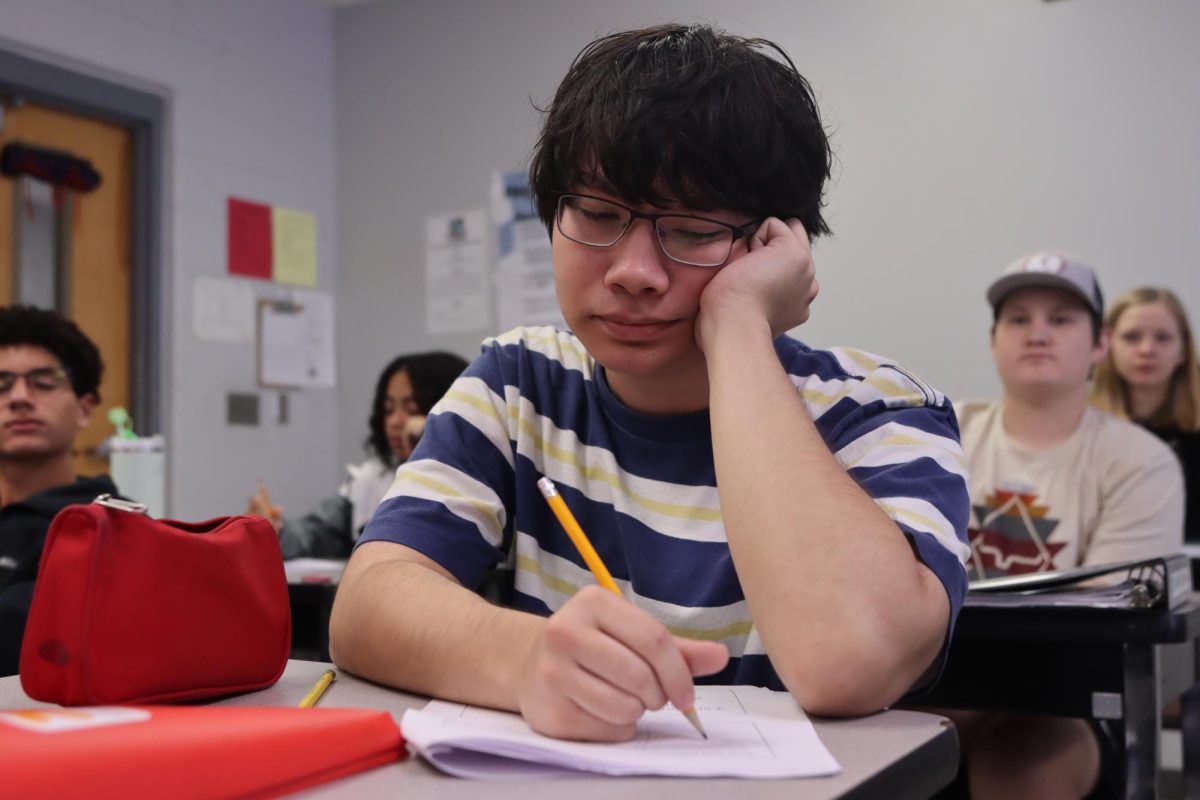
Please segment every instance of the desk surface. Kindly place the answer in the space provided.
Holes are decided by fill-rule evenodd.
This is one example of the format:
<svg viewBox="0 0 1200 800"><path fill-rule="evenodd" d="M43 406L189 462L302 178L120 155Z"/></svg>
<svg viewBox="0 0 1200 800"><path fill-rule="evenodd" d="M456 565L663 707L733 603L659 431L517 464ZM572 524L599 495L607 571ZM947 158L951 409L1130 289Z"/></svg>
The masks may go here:
<svg viewBox="0 0 1200 800"><path fill-rule="evenodd" d="M1200 601L1194 598L1175 610L1151 609L1139 610L1083 608L1079 607L985 607L965 605L957 619L953 642L1046 642L1171 644L1194 640L1200 633Z"/></svg>
<svg viewBox="0 0 1200 800"><path fill-rule="evenodd" d="M974 709L1037 713L1115 721L1123 731L1123 753L1114 753L1114 761L1124 760L1125 797L1156 797L1159 768L1157 746L1163 704L1180 696L1198 683L1197 639L1200 635L1200 605L1194 599L1177 610L1117 610L1074 608L1017 607L1005 608L964 607L958 619L945 669L937 686L920 700L929 707ZM1200 752L1200 717L1193 701L1184 696L1184 752ZM1187 796L1199 796L1200 777L1188 763L1196 757L1185 755L1185 779L1196 782Z"/></svg>
<svg viewBox="0 0 1200 800"><path fill-rule="evenodd" d="M690 800L725 800L752 791L756 798L786 798L793 800L828 798L926 798L950 782L957 768L957 735L943 717L910 711L891 711L853 720L813 720L820 738L843 767L839 776L782 781L752 781L725 779L686 780L662 778L566 778L567 786L556 780L503 782L487 784L444 776L417 757L344 779L298 794L303 797L407 798L474 799L483 796L559 800L567 791L573 800L624 798L657 798L684 787ZM389 710L398 721L404 710L424 706L426 698L380 687L341 672L319 704L330 707L371 707ZM226 705L296 705L329 664L292 660L280 681L270 689L221 701ZM0 679L0 708L25 708L46 705L28 700L15 676Z"/></svg>
<svg viewBox="0 0 1200 800"><path fill-rule="evenodd" d="M1194 641L1200 636L1200 605L1193 600L1179 609L1135 611L1076 608L1013 608L964 607L959 617L944 671L937 686L920 700L924 706L1019 711L1081 717L1094 717L1095 693L1126 695L1131 657L1142 652L1155 660L1151 676L1158 682L1164 704L1192 685L1196 678Z"/></svg>

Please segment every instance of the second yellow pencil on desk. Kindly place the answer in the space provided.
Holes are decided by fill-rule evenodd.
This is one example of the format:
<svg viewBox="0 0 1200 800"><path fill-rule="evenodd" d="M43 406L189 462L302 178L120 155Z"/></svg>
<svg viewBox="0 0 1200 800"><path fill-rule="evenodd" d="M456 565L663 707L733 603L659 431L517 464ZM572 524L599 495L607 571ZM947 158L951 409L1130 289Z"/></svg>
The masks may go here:
<svg viewBox="0 0 1200 800"><path fill-rule="evenodd" d="M545 476L538 480L537 485L557 519L567 533L589 569L602 587L619 596L623 595L609 572L551 480ZM704 738L708 738L694 707L680 710L692 725Z"/></svg>
<svg viewBox="0 0 1200 800"><path fill-rule="evenodd" d="M298 705L302 708L312 707L317 703L334 680L337 673L333 670L326 670L321 676L313 687L305 696Z"/></svg>

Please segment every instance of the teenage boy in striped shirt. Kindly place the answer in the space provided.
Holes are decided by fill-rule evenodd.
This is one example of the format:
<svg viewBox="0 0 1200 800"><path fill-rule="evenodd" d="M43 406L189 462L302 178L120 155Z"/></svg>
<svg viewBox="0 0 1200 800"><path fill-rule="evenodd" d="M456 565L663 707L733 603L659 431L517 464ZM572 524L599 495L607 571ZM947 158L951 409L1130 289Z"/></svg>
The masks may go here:
<svg viewBox="0 0 1200 800"><path fill-rule="evenodd" d="M644 710L693 704L693 678L787 688L812 713L847 715L876 711L935 678L964 592L968 498L957 428L949 400L892 362L855 350L816 351L783 334L806 321L818 289L808 240L828 231L820 210L831 154L810 88L778 46L701 27L672 25L605 36L584 49L557 90L533 158L530 174L539 212L551 236L557 295L570 332L522 328L492 340L430 415L424 438L368 526L344 574L331 621L331 653L341 667L376 681L448 699L520 711L535 729L552 736L600 740L628 739ZM624 600L598 588L535 486L542 474L553 479L622 590ZM506 562L514 568L512 609L491 605L472 592L495 566Z"/></svg>

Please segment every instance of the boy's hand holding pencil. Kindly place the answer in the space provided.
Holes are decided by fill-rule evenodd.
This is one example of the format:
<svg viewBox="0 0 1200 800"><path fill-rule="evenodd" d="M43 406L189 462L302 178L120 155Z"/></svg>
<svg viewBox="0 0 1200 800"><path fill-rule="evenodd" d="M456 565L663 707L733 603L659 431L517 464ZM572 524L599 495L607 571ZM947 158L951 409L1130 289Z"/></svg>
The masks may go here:
<svg viewBox="0 0 1200 800"><path fill-rule="evenodd" d="M635 726L646 710L662 708L668 701L695 718L693 677L720 671L728 661L728 652L722 644L674 637L656 618L621 597L620 592L585 537L576 544L601 585L586 586L547 620L523 670L519 696L520 712L535 730L553 737L605 741L624 741L634 736ZM566 528L579 526L568 513L560 518Z"/></svg>

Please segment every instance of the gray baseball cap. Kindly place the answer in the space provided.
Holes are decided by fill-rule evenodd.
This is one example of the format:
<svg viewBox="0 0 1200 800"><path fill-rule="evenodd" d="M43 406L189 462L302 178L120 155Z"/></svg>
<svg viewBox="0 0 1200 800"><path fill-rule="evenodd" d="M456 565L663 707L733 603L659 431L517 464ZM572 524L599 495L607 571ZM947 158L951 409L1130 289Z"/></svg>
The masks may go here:
<svg viewBox="0 0 1200 800"><path fill-rule="evenodd" d="M1104 302L1099 282L1094 270L1075 257L1052 251L1039 251L1022 257L1009 264L1001 277L988 288L986 296L993 309L997 310L1002 301L1015 290L1032 287L1056 288L1066 291L1082 299L1096 318L1102 319L1104 311Z"/></svg>

